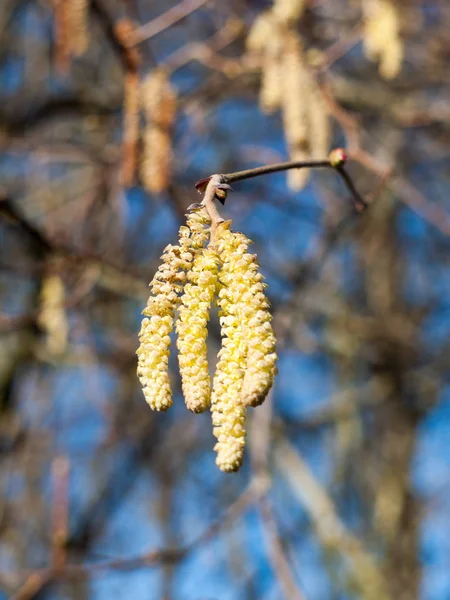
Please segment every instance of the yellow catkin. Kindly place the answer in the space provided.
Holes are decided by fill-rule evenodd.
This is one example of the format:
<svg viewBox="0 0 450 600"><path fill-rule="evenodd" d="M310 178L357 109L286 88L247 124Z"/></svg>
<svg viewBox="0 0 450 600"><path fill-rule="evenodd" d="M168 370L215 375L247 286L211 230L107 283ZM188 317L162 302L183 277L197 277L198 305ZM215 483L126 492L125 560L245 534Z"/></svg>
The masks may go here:
<svg viewBox="0 0 450 600"><path fill-rule="evenodd" d="M263 56L261 85L259 99L260 106L263 112L267 114L271 114L279 108L281 103L282 75L282 71L280 67L280 61L279 56L268 50Z"/></svg>
<svg viewBox="0 0 450 600"><path fill-rule="evenodd" d="M272 386L276 372L277 356L275 350L275 338L271 323L270 306L264 292L265 286L255 255L247 252L250 241L246 236L240 233L235 233L233 239L234 244L240 244L232 251L229 271L220 279L226 287L226 297L232 304L240 325L246 350L246 358L245 371L241 392L241 398L244 405L249 406L258 406L263 402Z"/></svg>
<svg viewBox="0 0 450 600"><path fill-rule="evenodd" d="M242 260L248 263L247 277L249 289L244 298L246 309L244 316L244 323L245 339L247 346L247 364L241 392L242 401L247 406L258 406L264 401L272 386L277 371L276 367L277 357L275 350L275 338L271 323L272 318L269 309L269 304L264 293L264 285L261 280L255 255L244 255Z"/></svg>
<svg viewBox="0 0 450 600"><path fill-rule="evenodd" d="M146 124L143 137L143 156L140 169L142 181L146 189L152 193L160 193L167 189L171 170L172 158L172 147L171 130L176 114L176 93L169 80L166 72L160 69L156 69L145 77L141 85L141 103L145 116Z"/></svg>
<svg viewBox="0 0 450 600"><path fill-rule="evenodd" d="M187 408L196 413L202 412L209 408L211 399L211 386L208 366L206 340L208 332L207 327L210 311L216 288L219 262L218 255L214 248L208 248L197 255L192 268L188 275L189 282L185 286L179 309L179 316L176 327L178 336L177 341L180 371L182 382L182 388Z"/></svg>
<svg viewBox="0 0 450 600"><path fill-rule="evenodd" d="M139 336L140 346L137 352L138 356L138 368L137 372L142 385L145 398L152 410L162 411L167 410L172 404L172 398L169 377L168 367L170 340L170 334L173 328L175 312L179 305L180 297L186 278L186 273L191 269L195 256L204 246L209 236L209 221L204 212L200 211L188 215L187 226L182 226L179 231L179 244L175 246L170 245L166 247L162 256L163 263L158 269L150 285L151 294L146 307L142 313L147 317L143 319Z"/></svg>
<svg viewBox="0 0 450 600"><path fill-rule="evenodd" d="M259 16L254 22L250 30L246 42L247 48L250 52L260 55L261 65L261 72L260 105L263 112L270 114L279 108L281 103L282 83L281 56L283 44L281 32L279 25L275 20L271 11L266 11Z"/></svg>
<svg viewBox="0 0 450 600"><path fill-rule="evenodd" d="M264 53L262 59L262 67L261 84L259 100L262 111L268 114L272 113L281 106L283 84L282 57L284 43L283 36L283 28L273 20L271 35L265 41Z"/></svg>
<svg viewBox="0 0 450 600"><path fill-rule="evenodd" d="M145 128L143 136L143 154L140 169L142 182L146 190L151 193L158 194L164 192L167 188L170 178L173 157L172 150L172 142L170 134L165 130L150 125Z"/></svg>
<svg viewBox="0 0 450 600"><path fill-rule="evenodd" d="M60 276L55 274L46 276L43 280L40 293L40 309L38 317L38 324L42 328L46 335L45 341L46 349L50 356L57 356L62 354L65 350L67 346L69 327L66 314L64 307L65 293L64 285Z"/></svg>
<svg viewBox="0 0 450 600"><path fill-rule="evenodd" d="M220 232L217 245L222 263L222 267L219 275L220 287L218 296L219 312L222 335L222 344L213 384L212 404L213 430L218 441L215 447L217 454L216 464L224 471L236 471L242 463L245 440L245 421L246 407L261 404L272 385L276 370L275 338L270 323L269 305L264 293L263 277L259 272L256 256L247 252L250 241L243 233L232 233L226 227Z"/></svg>
<svg viewBox="0 0 450 600"><path fill-rule="evenodd" d="M275 17L279 20L285 22L293 22L297 21L301 18L306 7L306 0L274 0L274 4L272 10Z"/></svg>
<svg viewBox="0 0 450 600"><path fill-rule="evenodd" d="M327 106L323 95L313 75L309 74L310 79L308 96L309 100L308 107L309 133L310 156L314 159L324 159L327 155L329 151L331 135L331 130L329 116Z"/></svg>
<svg viewBox="0 0 450 600"><path fill-rule="evenodd" d="M364 0L363 5L363 11L365 19L364 24L364 46L365 52L368 58L375 61L379 61L379 69L381 76L387 79L392 79L397 76L400 71L403 59L404 50L403 43L400 36L400 19L399 10L395 3L390 0Z"/></svg>
<svg viewBox="0 0 450 600"><path fill-rule="evenodd" d="M71 48L71 52L74 56L78 56L84 53L87 49L89 41L88 26L88 21L90 0L65 0L67 14L69 42Z"/></svg>
<svg viewBox="0 0 450 600"><path fill-rule="evenodd" d="M283 59L283 126L290 154L291 160L307 160L309 156L309 120L308 105L310 101L308 94L310 87L310 78L306 69L302 45L300 39L296 33L290 32L286 35ZM299 190L303 188L309 178L309 170L302 169L288 171L288 183L292 190Z"/></svg>
<svg viewBox="0 0 450 600"><path fill-rule="evenodd" d="M323 158L328 154L330 134L329 116L325 100L318 84L308 67L301 39L294 25L302 17L306 4L304 0L275 0L272 9L265 12L254 22L247 38L247 49L258 57L261 71L261 83L259 100L262 111L269 114L281 108L284 132L290 157L294 161L305 161L315 158ZM306 186L310 173L309 169L294 169L287 173L288 185L295 192Z"/></svg>
<svg viewBox="0 0 450 600"><path fill-rule="evenodd" d="M246 408L242 402L240 395L246 363L246 348L239 314L240 310L238 302L241 295L241 281L236 277L237 273L236 263L239 259L240 251L240 240L228 230L224 229L220 234L217 246L222 262L222 266L219 276L220 286L218 300L222 339L222 347L219 352L217 364L213 382L212 401L212 411L213 433L217 440L214 450L217 452L216 463L221 470L227 472L232 472L239 469L243 460L245 441L245 424Z"/></svg>
<svg viewBox="0 0 450 600"><path fill-rule="evenodd" d="M256 18L249 31L246 41L247 50L251 52L263 52L268 42L273 34L274 22L272 15L270 11L265 11Z"/></svg>
<svg viewBox="0 0 450 600"><path fill-rule="evenodd" d="M133 184L135 174L136 162L137 146L139 138L139 86L138 73L130 72L125 75L124 86L123 128L123 167L122 176L124 185L129 186Z"/></svg>
<svg viewBox="0 0 450 600"><path fill-rule="evenodd" d="M141 84L141 103L147 120L161 127L168 128L173 124L176 112L176 94L166 72L161 69L155 69L144 78Z"/></svg>

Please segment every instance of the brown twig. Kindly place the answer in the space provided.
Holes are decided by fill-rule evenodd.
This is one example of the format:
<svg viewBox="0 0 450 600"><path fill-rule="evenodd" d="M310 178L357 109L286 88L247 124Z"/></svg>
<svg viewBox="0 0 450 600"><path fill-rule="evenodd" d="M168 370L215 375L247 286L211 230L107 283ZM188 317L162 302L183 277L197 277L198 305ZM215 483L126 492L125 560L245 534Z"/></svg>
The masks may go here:
<svg viewBox="0 0 450 600"><path fill-rule="evenodd" d="M352 29L346 36L341 37L324 51L324 59L320 64L317 69L320 72L326 71L336 62L340 59L347 53L361 40L363 32L363 25L359 23L352 28Z"/></svg>
<svg viewBox="0 0 450 600"><path fill-rule="evenodd" d="M183 46L169 55L167 59L164 61L163 66L172 72L183 67L192 61L197 61L207 66L212 69L222 72L226 75L238 73L241 69L239 61L231 58L222 56L217 54L227 46L233 43L245 29L244 23L234 18L230 18L220 30L216 32L203 43L197 42L191 42Z"/></svg>
<svg viewBox="0 0 450 600"><path fill-rule="evenodd" d="M47 570L33 572L29 575L24 583L10 598L10 600L30 600L36 596L51 579L51 573Z"/></svg>
<svg viewBox="0 0 450 600"><path fill-rule="evenodd" d="M66 546L68 535L68 489L69 461L64 457L58 457L54 459L52 466L53 492L52 521L52 533L51 537L52 545L52 570L57 573L63 569L66 561Z"/></svg>
<svg viewBox="0 0 450 600"><path fill-rule="evenodd" d="M368 207L368 203L357 190L350 176L345 169L346 156L343 150L339 149L335 149L330 154L329 158L325 160L293 161L288 161L254 168L227 174L215 175L209 178L198 181L194 186L200 191L205 191L205 185L210 185L214 176L215 179L213 186L217 187L218 183L223 184L227 184L259 176L293 169L316 168L330 168L337 172L343 181L351 195L355 208L359 213ZM211 198L214 199L214 194L210 194Z"/></svg>
<svg viewBox="0 0 450 600"><path fill-rule="evenodd" d="M263 535L267 554L284 595L287 600L305 600L303 594L297 585L279 535L277 524L272 509L271 504L267 496L263 496L258 503L258 511L260 515ZM272 410L272 401L273 395L271 391L263 406L252 414L251 429L251 459L255 478L266 479L269 486L270 480L267 469L268 455L271 438Z"/></svg>
<svg viewBox="0 0 450 600"><path fill-rule="evenodd" d="M210 177L206 186L204 197L201 204L206 210L211 220L211 236L210 241L211 245L214 245L219 224L224 222L224 219L219 214L215 205L215 201L218 189L223 183L223 176L219 174L215 174Z"/></svg>
<svg viewBox="0 0 450 600"><path fill-rule="evenodd" d="M132 186L136 170L137 158L137 146L139 138L139 79L137 71L130 70L125 74L124 87L123 131L123 149L122 172L122 181L124 186Z"/></svg>
<svg viewBox="0 0 450 600"><path fill-rule="evenodd" d="M27 581L17 593L27 589L37 591L50 580L56 574L60 580L78 580L92 577L111 570L124 571L131 571L141 568L160 566L162 563L171 564L181 561L190 553L211 540L246 511L251 506L259 502L267 492L269 486L267 478L255 476L247 488L228 509L225 514L218 519L191 543L181 548L167 549L158 549L133 557L113 559L92 564L66 564L57 571L50 569L43 569L29 574ZM33 595L26 596L14 596L14 600L29 600Z"/></svg>
<svg viewBox="0 0 450 600"><path fill-rule="evenodd" d="M179 21L185 18L206 4L210 0L182 0L181 2L146 24L141 26L135 30L129 41L129 45L136 45L151 38L174 25Z"/></svg>
<svg viewBox="0 0 450 600"><path fill-rule="evenodd" d="M65 74L68 70L70 62L70 49L68 44L69 30L69 24L67 20L67 12L64 4L64 0L52 0L54 13L55 47L55 66L58 73Z"/></svg>
<svg viewBox="0 0 450 600"><path fill-rule="evenodd" d="M313 522L318 536L324 547L339 556L344 556L349 559L352 569L350 576L352 581L360 590L364 592L363 597L367 600L388 600L389 596L387 591L384 577L376 561L361 542L346 527L339 517L331 499L294 448L287 440L281 440L275 448L274 459L276 467L290 486L293 494L303 506Z"/></svg>
<svg viewBox="0 0 450 600"><path fill-rule="evenodd" d="M306 600L296 583L287 557L285 553L271 505L267 497L263 497L259 504L259 509L263 526L263 532L266 543L266 549L284 593L286 600Z"/></svg>

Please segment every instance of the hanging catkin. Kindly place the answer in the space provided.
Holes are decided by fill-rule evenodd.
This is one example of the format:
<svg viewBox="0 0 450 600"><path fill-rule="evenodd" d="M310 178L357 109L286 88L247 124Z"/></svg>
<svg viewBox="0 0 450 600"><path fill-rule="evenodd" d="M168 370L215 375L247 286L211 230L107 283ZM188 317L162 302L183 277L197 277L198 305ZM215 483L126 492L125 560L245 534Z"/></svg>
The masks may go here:
<svg viewBox="0 0 450 600"><path fill-rule="evenodd" d="M170 339L176 311L178 315L176 327L182 389L187 408L195 413L202 412L211 406L213 433L217 440L215 445L216 463L223 472L238 471L243 461L245 442L245 421L247 407L261 404L272 386L276 371L275 338L272 329L268 302L264 292L265 285L255 255L248 253L249 240L241 233L233 232L229 229L231 222L215 222L212 236L205 214L202 210L188 216L188 226L180 228L178 246L167 246L162 257L163 263L159 268L151 284L151 295L143 312L146 317L142 323L138 353L138 373L146 399L153 410L168 410L172 403L168 366ZM217 294L222 343L211 388L207 356L207 328L212 302ZM209 236L210 245L204 248Z"/></svg>
<svg viewBox="0 0 450 600"><path fill-rule="evenodd" d="M143 135L143 154L140 168L141 178L145 188L152 193L160 193L166 190L168 185L171 171L172 153L171 129L176 115L176 94L165 72L161 69L156 69L146 76L141 85L141 102L145 116L146 123Z"/></svg>
<svg viewBox="0 0 450 600"><path fill-rule="evenodd" d="M242 464L245 442L245 423L246 409L240 396L244 375L247 354L240 314L241 310L242 284L237 277L238 263L243 250L239 239L224 227L217 245L221 257L222 265L219 277L220 282L218 299L219 313L221 328L222 344L214 377L211 404L213 432L217 442L214 448L216 452L216 463L221 470L228 472L236 471Z"/></svg>
<svg viewBox="0 0 450 600"><path fill-rule="evenodd" d="M308 87L308 96L309 100L308 105L309 146L310 158L321 160L328 155L329 151L331 136L330 120L326 103L322 92L316 80L310 72L306 72L309 80Z"/></svg>
<svg viewBox="0 0 450 600"><path fill-rule="evenodd" d="M310 89L310 80L305 65L302 45L300 39L296 33L288 32L285 41L283 57L283 79L282 106L283 126L291 160L307 160L310 155L310 147L309 143L310 135L308 104L310 100L308 96ZM306 183L310 172L306 169L301 170L292 170L288 172L288 178L289 186L295 190L302 189Z"/></svg>
<svg viewBox="0 0 450 600"><path fill-rule="evenodd" d="M270 114L281 107L283 127L290 159L296 161L306 161L313 158L324 158L329 152L330 128L327 106L319 86L308 66L302 42L295 25L303 14L306 3L302 0L276 0L272 8L259 16L251 27L247 40L247 50L258 58L261 70L261 82L259 99L261 110ZM287 175L289 187L294 190L301 190L307 182L309 175L309 169L289 170Z"/></svg>
<svg viewBox="0 0 450 600"><path fill-rule="evenodd" d="M45 276L42 282L40 294L40 308L37 322L41 328L45 333L45 347L50 357L56 357L62 354L67 347L69 328L66 312L64 307L65 293L64 285L61 277L57 274L50 274Z"/></svg>
<svg viewBox="0 0 450 600"><path fill-rule="evenodd" d="M82 54L86 51L89 42L88 25L88 21L90 0L64 0L66 6L68 27L69 27L69 41L71 49L71 54L74 56L78 56Z"/></svg>
<svg viewBox="0 0 450 600"><path fill-rule="evenodd" d="M386 79L392 79L396 77L400 71L403 59L404 49L403 43L400 36L400 16L398 6L390 0L363 0L364 28L364 38L363 38L365 53L369 59L379 62L379 71L382 77Z"/></svg>
<svg viewBox="0 0 450 600"><path fill-rule="evenodd" d="M306 0L274 0L274 4L272 10L275 18L282 22L288 23L293 22L297 22L301 18L306 7Z"/></svg>
<svg viewBox="0 0 450 600"><path fill-rule="evenodd" d="M223 226L217 245L222 263L219 279L220 283L218 300L222 337L222 343L213 383L212 406L213 431L218 441L215 447L217 454L216 462L220 469L226 471L233 471L238 469L242 462L245 440L245 420L246 406L255 406L262 403L272 385L276 370L275 340L270 323L271 319L268 302L264 293L264 286L255 255L247 253L250 240L241 233L234 233Z"/></svg>
<svg viewBox="0 0 450 600"><path fill-rule="evenodd" d="M71 57L82 55L87 49L89 42L89 14L90 0L51 0L54 13L55 62L57 70L64 73L69 69Z"/></svg>
<svg viewBox="0 0 450 600"><path fill-rule="evenodd" d="M261 83L259 100L261 108L264 112L270 114L279 108L281 101L281 90L282 74L280 60L283 44L279 34L280 32L277 24L274 20L271 12L266 11L257 18L250 29L246 42L247 49L251 52L258 54L261 60Z"/></svg>
<svg viewBox="0 0 450 600"><path fill-rule="evenodd" d="M162 258L163 263L158 269L150 285L151 293L146 307L142 313L147 317L143 319L139 336L140 340L140 346L137 352L138 356L138 373L146 400L151 408L158 411L166 411L172 404L172 398L168 368L170 337L173 328L175 313L178 307L182 290L186 279L186 274L191 268L196 253L205 245L209 230L204 226L210 223L202 211L197 213L191 213L188 217L187 226L180 227L179 234L179 243L175 246L170 245L165 248Z"/></svg>
<svg viewBox="0 0 450 600"><path fill-rule="evenodd" d="M122 177L124 186L131 186L133 183L136 169L137 149L137 145L139 137L139 112L140 108L139 97L139 78L136 72L130 71L125 75L124 84L123 126L123 175Z"/></svg>
<svg viewBox="0 0 450 600"><path fill-rule="evenodd" d="M278 36L273 34L272 40L265 46L262 62L261 84L259 100L262 111L269 115L280 108L282 100L283 78L283 74L281 60L283 46Z"/></svg>
<svg viewBox="0 0 450 600"><path fill-rule="evenodd" d="M189 282L185 285L179 309L179 316L176 327L178 335L177 342L179 353L179 362L183 393L188 410L198 413L208 409L210 405L211 389L208 367L206 341L208 332L207 327L211 303L214 297L217 282L219 259L215 248L208 248L196 256L193 266L188 275Z"/></svg>

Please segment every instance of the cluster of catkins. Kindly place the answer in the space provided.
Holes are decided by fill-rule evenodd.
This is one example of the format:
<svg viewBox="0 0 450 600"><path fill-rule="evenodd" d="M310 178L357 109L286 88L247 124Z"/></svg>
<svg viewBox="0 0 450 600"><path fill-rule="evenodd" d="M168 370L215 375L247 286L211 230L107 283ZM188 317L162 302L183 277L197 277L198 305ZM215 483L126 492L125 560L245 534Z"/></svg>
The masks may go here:
<svg viewBox="0 0 450 600"><path fill-rule="evenodd" d="M261 72L260 105L264 113L271 114L280 109L282 117L283 128L291 160L300 161L320 158L328 153L331 131L327 103L314 73L311 69L310 60L306 47L297 29L307 7L306 0L274 0L273 5L259 14L250 28L246 43L248 52L259 62ZM306 184L310 173L308 169L292 169L287 172L288 184L292 190L301 190Z"/></svg>
<svg viewBox="0 0 450 600"><path fill-rule="evenodd" d="M222 223L217 228L214 244L207 245L210 235L210 220L203 208L187 215L187 225L180 228L178 245L167 245L162 256L162 263L150 285L151 294L146 307L140 333L140 346L138 350L138 373L146 400L153 410L166 411L172 404L168 367L170 335L176 321L177 344L182 387L187 409L199 414L211 407L214 436L218 439L215 448L217 455L216 462L220 469L227 472L236 471L242 464L245 441L245 419L247 407L261 405L271 387L276 371L275 337L272 328L268 301L264 293L265 285L254 254L247 252L250 241L244 234L230 231L230 221ZM222 343L212 385L207 362L207 327L211 306L215 299L219 309Z"/></svg>

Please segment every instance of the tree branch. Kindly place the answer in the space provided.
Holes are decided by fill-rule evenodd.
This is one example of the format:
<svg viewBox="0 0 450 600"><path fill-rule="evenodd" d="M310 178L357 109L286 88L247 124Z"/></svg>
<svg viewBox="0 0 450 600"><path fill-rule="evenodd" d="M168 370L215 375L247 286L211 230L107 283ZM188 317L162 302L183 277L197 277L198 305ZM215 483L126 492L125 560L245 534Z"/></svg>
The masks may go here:
<svg viewBox="0 0 450 600"><path fill-rule="evenodd" d="M337 148L332 151L326 160L290 161L272 164L236 172L226 174L214 175L198 181L195 186L198 191L207 193L207 190L214 177L216 188L218 183L227 184L259 176L293 169L312 168L331 168L339 175L351 195L354 206L358 212L362 212L368 207L368 203L357 190L351 177L345 169L345 165L347 157L343 149ZM223 204L226 194L215 195Z"/></svg>

